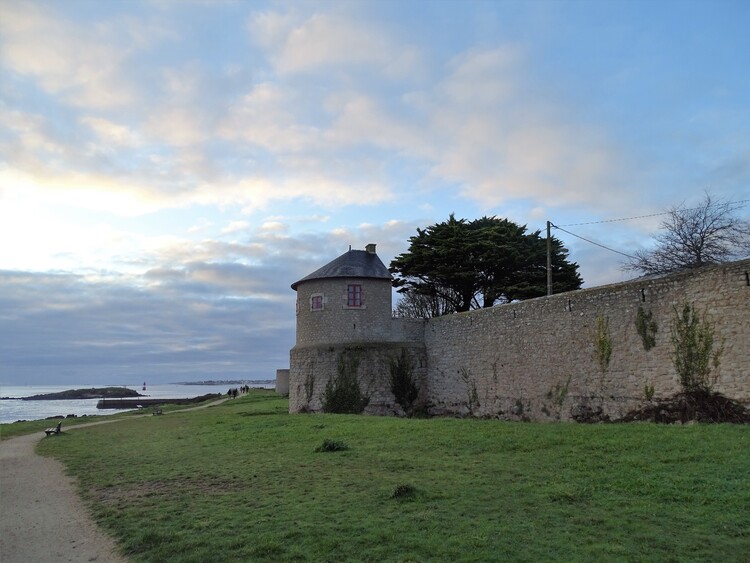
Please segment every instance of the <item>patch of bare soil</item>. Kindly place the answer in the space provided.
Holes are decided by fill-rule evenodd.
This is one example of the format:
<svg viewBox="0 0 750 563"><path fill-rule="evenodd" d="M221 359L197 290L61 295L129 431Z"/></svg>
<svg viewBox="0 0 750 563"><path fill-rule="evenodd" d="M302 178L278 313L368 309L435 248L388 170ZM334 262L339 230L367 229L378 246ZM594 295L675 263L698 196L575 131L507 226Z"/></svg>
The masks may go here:
<svg viewBox="0 0 750 563"><path fill-rule="evenodd" d="M630 412L617 422L649 421L668 424L689 422L750 424L750 411L744 405L717 392L701 389L688 392L684 392L667 399L657 400L639 409Z"/></svg>

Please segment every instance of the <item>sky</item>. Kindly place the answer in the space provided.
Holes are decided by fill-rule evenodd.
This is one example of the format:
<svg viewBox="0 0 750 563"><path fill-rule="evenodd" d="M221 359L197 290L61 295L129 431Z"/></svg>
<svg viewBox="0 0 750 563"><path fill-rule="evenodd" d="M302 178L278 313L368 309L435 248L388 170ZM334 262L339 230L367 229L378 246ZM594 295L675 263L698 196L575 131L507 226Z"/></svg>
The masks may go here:
<svg viewBox="0 0 750 563"><path fill-rule="evenodd" d="M625 256L572 236L577 235L627 255L650 245L667 208L698 203L706 193L731 201L750 199L750 5L746 0L364 1L79 0L0 3L0 384L135 384L227 379L274 379L276 368L287 368L295 336L295 293L289 285L352 248L374 243L384 265L408 248L410 235L455 213L457 218L501 217L543 232L548 220L568 231L552 230L566 245L588 288L633 278L621 268Z"/></svg>

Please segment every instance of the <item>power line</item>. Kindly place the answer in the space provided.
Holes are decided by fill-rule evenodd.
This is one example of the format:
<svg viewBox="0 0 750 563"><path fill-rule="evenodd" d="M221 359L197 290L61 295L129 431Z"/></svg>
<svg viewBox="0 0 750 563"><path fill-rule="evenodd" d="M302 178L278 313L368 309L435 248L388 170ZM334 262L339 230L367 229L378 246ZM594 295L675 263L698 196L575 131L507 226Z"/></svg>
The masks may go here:
<svg viewBox="0 0 750 563"><path fill-rule="evenodd" d="M662 213L657 213L645 215L624 218L605 220L595 221L578 223L574 224L567 224L563 226L577 226L598 224L628 221L638 219L647 218L669 214L671 212L660 212Z"/></svg>
<svg viewBox="0 0 750 563"><path fill-rule="evenodd" d="M549 265L550 253L549 247L550 227L553 227L577 238L604 249L621 255L633 260L637 260L639 258L614 249L589 239L567 230L547 220L548 256L548 275L551 269ZM595 221L563 225L566 226L577 226L599 224L627 221L658 216L667 215L674 213L674 209L671 211L663 212L638 216L616 219ZM722 202L718 204L723 206L736 205L743 205L749 203L750 199L745 200ZM696 208L683 209L679 211L695 211L703 208L697 206ZM548 277L548 294L552 294L550 288L551 284Z"/></svg>
<svg viewBox="0 0 750 563"><path fill-rule="evenodd" d="M608 223L620 222L653 217L672 214L672 211L663 212L631 217L606 220L595 221L572 224L566 224L562 226L577 226ZM718 205L735 205L746 204L750 202L750 198L745 200L718 203ZM703 208L701 207L684 209L683 211L693 211ZM559 226L555 226L556 228L560 228Z"/></svg>
<svg viewBox="0 0 750 563"><path fill-rule="evenodd" d="M591 240L571 232L556 225L552 224L550 225L555 228L560 230L585 241L600 247L627 257L631 259L638 259L633 256L617 250L613 249Z"/></svg>

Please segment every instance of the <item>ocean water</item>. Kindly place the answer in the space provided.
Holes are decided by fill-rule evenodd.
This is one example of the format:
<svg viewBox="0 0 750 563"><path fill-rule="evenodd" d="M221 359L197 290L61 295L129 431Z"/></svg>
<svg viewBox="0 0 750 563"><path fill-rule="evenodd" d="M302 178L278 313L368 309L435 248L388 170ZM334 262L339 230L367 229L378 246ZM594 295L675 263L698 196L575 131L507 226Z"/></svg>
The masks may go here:
<svg viewBox="0 0 750 563"><path fill-rule="evenodd" d="M213 393L226 393L229 388L239 386L224 383L211 385L173 384L148 385L145 392L141 386L109 385L96 384L53 386L0 386L0 397L13 397L13 399L0 400L0 423L10 423L20 420L37 420L54 416L74 414L78 416L87 415L109 415L124 411L112 409L96 409L98 399L62 400L46 400L24 401L19 398L42 394L60 392L72 389L82 389L111 386L124 387L135 390L149 398L191 398ZM249 382L245 384L255 388L274 388L274 383L266 381Z"/></svg>

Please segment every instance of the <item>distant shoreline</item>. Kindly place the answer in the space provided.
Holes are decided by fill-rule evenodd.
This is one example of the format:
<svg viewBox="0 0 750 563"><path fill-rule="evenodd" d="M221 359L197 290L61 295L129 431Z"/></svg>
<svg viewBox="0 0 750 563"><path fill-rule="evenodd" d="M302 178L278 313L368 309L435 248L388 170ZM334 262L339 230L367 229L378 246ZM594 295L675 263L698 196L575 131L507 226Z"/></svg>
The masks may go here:
<svg viewBox="0 0 750 563"><path fill-rule="evenodd" d="M223 385L228 385L259 384L270 384L275 383L275 380L205 380L207 381L189 382L176 382L172 384L177 385Z"/></svg>
<svg viewBox="0 0 750 563"><path fill-rule="evenodd" d="M13 400L36 401L59 400L95 399L118 398L125 398L140 397L144 396L134 390L122 387L106 387L100 388L72 389L64 391L34 395L26 397L0 397L0 400Z"/></svg>
<svg viewBox="0 0 750 563"><path fill-rule="evenodd" d="M158 398L189 398L214 393L226 393L229 388L240 388L244 384L231 384L220 382L216 385L197 385L191 380L192 385L156 382L147 383L147 391L142 390L143 377L140 382L136 385L111 381L101 383L73 381L54 384L4 385L0 386L0 396L9 398L6 400L0 400L0 424L11 424L20 420L39 420L68 415L83 416L95 415L100 416L116 412L112 411L97 409L96 405L100 399L36 400L23 400L22 397L29 397L37 394L57 392L74 389L84 389L88 391L95 388L106 387L124 387L138 392L141 397ZM258 381L249 381L246 385L252 388L274 389L274 381L265 384Z"/></svg>

